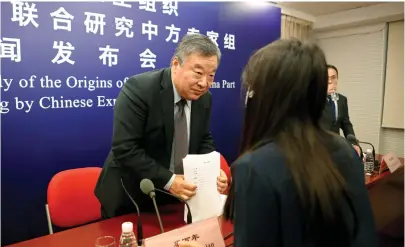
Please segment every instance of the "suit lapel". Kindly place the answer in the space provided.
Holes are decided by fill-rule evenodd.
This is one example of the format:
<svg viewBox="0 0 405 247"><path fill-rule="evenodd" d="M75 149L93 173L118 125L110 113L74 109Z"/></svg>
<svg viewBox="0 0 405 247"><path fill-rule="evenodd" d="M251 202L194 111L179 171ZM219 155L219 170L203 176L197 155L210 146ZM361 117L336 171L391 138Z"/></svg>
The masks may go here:
<svg viewBox="0 0 405 247"><path fill-rule="evenodd" d="M333 126L334 122L334 118L332 114L332 109L331 109L329 100L326 100L326 103L324 111L324 120L326 121L328 126ZM327 128L332 128L330 127L329 127Z"/></svg>
<svg viewBox="0 0 405 247"><path fill-rule="evenodd" d="M162 110L163 117L165 129L166 145L169 156L171 153L173 139L174 125L174 98L173 87L171 77L171 69L166 69L163 76L161 85L162 89L160 93Z"/></svg>

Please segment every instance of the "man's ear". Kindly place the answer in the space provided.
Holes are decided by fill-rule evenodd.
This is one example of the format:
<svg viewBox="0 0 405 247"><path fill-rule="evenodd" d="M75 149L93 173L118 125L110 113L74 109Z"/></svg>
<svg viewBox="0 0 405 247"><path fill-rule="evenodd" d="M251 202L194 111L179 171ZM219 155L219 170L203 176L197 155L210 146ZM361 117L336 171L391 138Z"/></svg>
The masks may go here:
<svg viewBox="0 0 405 247"><path fill-rule="evenodd" d="M180 62L178 58L179 57L174 57L172 60L172 68L178 68L180 66Z"/></svg>

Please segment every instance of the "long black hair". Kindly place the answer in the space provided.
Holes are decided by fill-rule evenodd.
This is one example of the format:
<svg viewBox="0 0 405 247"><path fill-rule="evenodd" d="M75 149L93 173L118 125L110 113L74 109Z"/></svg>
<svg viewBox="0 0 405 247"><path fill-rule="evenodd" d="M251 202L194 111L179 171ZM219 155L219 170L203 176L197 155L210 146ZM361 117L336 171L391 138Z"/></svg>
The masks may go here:
<svg viewBox="0 0 405 247"><path fill-rule="evenodd" d="M343 216L342 202L350 199L343 176L333 163L328 146L334 136L321 127L320 122L326 102L328 78L327 65L324 53L316 44L297 40L278 40L262 48L253 54L245 68L242 77L243 82L250 92L252 97L247 100L242 134L241 155L254 150L270 142L274 142L283 153L289 170L298 193L303 211L307 218L306 225L308 241L313 246L349 246L351 235ZM224 217L233 221L234 215L233 201L235 196L234 183L237 178L233 177L229 194L225 206Z"/></svg>

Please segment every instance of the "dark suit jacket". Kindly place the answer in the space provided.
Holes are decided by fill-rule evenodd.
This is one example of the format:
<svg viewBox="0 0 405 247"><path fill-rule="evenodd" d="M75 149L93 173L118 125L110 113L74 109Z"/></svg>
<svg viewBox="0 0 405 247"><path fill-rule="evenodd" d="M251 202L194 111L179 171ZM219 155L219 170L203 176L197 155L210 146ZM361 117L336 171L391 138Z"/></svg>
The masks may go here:
<svg viewBox="0 0 405 247"><path fill-rule="evenodd" d="M342 129L345 137L350 134L355 135L353 128L353 126L350 120L348 109L348 105L347 98L339 93L339 98L337 102L338 111L338 115L337 119L333 118L332 110L328 102L327 103L324 112L323 117L321 121L325 128L340 135L340 129Z"/></svg>
<svg viewBox="0 0 405 247"><path fill-rule="evenodd" d="M103 168L95 189L95 193L102 206L104 217L110 217L134 211L135 209L124 193L120 180L121 177L127 190L141 207L148 208L152 206L149 199L139 189L141 179L150 178L158 188L163 188L174 174L169 171L174 127L174 95L170 68L166 68L136 75L127 80L116 100L114 112L114 121L112 147ZM189 154L200 154L212 152L215 148L210 131L210 120L212 96L209 91L197 100L192 102L190 118L190 131ZM164 197L159 195L157 199Z"/></svg>
<svg viewBox="0 0 405 247"><path fill-rule="evenodd" d="M306 230L309 215L304 215L300 206L299 197L292 175L285 163L285 157L283 153L275 143L270 143L240 157L232 167L232 174L235 190L234 213L235 217L234 226L234 245L238 247L258 247L273 246L294 247L315 246L310 243L303 244L308 238ZM342 137L335 136L341 140L333 144L333 148L329 147L332 159L346 181L348 189L352 195L352 205L357 217L358 232L350 247L377 247L377 236L368 194L365 184L363 167L354 150ZM354 224L349 204L343 201L341 206L350 228L353 229Z"/></svg>

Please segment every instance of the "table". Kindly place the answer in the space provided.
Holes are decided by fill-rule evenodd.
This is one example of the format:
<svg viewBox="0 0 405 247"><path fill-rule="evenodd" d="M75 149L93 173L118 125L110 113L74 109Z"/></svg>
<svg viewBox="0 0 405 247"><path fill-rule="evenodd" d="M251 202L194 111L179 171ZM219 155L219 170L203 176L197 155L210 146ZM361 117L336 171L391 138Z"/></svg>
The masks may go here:
<svg viewBox="0 0 405 247"><path fill-rule="evenodd" d="M129 214L105 220L79 227L40 237L11 245L8 247L91 247L95 245L96 238L103 236L112 236L115 238L117 247L121 231L121 223L129 221L134 223L134 231L136 234L136 224L137 218L136 214ZM184 214L184 205L178 204L163 207L159 208L165 232L181 227L185 225L183 218ZM151 213L146 214L142 214L141 218L143 225L143 230L144 238L146 238L160 234L160 230L156 215ZM220 220L223 236L227 235L233 231L232 223ZM226 240L226 247L233 242L233 237Z"/></svg>
<svg viewBox="0 0 405 247"><path fill-rule="evenodd" d="M11 247L79 247L89 247L94 246L95 240L96 238L109 235L114 237L118 243L121 232L121 223L128 221L133 222L135 226L138 217L134 214L129 214L98 222L52 234L25 241L8 246ZM169 206L161 207L160 210L162 221L166 232L186 225L183 220L184 206L179 204ZM156 215L150 213L148 214L142 214L141 218L143 225L143 230L145 238L160 234L160 230ZM233 227L231 223L221 220L221 224L223 235L225 236L233 231ZM370 187L375 184L378 180L391 173L388 171L379 175L371 177L369 181L366 181L366 186ZM233 236L225 241L227 246L232 246L233 240Z"/></svg>
<svg viewBox="0 0 405 247"><path fill-rule="evenodd" d="M390 174L391 174L389 170L388 170L384 172L383 173L370 176L366 176L365 179L366 183L366 187L369 188L375 184L381 179L389 175Z"/></svg>
<svg viewBox="0 0 405 247"><path fill-rule="evenodd" d="M404 167L401 167L392 173L388 171L372 181L367 185L368 189L371 206L373 212L375 224L380 238L381 244L380 246L404 246Z"/></svg>

